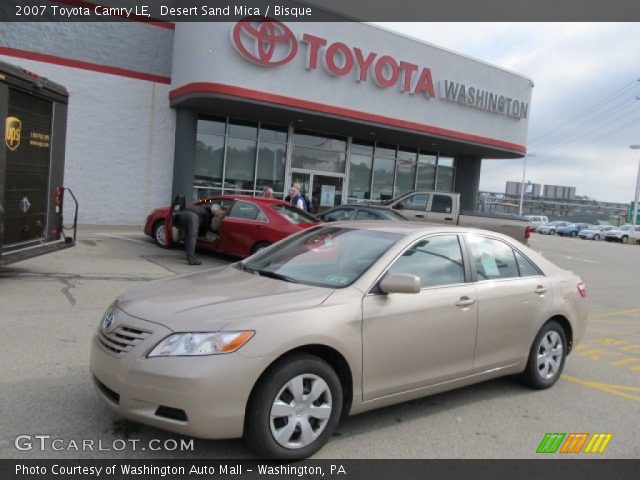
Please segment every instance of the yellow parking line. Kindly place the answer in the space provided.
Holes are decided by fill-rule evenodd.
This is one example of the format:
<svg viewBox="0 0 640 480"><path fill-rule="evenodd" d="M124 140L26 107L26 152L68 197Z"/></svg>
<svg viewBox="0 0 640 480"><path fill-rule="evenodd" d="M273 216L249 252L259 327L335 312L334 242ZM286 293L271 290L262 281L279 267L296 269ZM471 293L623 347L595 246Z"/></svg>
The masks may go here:
<svg viewBox="0 0 640 480"><path fill-rule="evenodd" d="M582 385L591 388L615 395L638 402L640 402L640 387L636 387L623 385L614 385L588 380L581 379L570 375L563 374L561 378L570 382ZM638 394L632 393L627 392L638 392Z"/></svg>
<svg viewBox="0 0 640 480"><path fill-rule="evenodd" d="M635 307L631 308L614 311L608 312L604 312L590 315L589 320L602 318L618 316L627 314L640 313L640 307Z"/></svg>

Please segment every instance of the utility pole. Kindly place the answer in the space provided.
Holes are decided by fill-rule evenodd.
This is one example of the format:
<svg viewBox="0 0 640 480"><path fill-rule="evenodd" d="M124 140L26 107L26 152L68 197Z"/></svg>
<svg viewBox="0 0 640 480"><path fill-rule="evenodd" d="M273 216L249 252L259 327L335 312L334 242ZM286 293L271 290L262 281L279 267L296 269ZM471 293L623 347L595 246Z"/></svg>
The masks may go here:
<svg viewBox="0 0 640 480"><path fill-rule="evenodd" d="M523 212L524 191L525 185L526 170L527 162L527 157L534 157L537 155L533 154L529 154L524 157L522 180L521 185L520 199L519 212L519 216L522 216Z"/></svg>
<svg viewBox="0 0 640 480"><path fill-rule="evenodd" d="M635 228L637 222L638 208L638 203L640 195L640 160L639 162L638 170L634 201L634 205L632 215L632 224ZM630 145L630 149L635 150L640 150L640 144L636 144L634 145Z"/></svg>

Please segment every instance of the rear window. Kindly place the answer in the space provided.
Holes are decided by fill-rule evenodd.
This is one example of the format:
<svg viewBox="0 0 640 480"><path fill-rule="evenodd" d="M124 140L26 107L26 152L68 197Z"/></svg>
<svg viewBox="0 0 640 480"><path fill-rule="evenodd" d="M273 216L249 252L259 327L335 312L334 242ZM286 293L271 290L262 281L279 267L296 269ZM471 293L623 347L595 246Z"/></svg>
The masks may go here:
<svg viewBox="0 0 640 480"><path fill-rule="evenodd" d="M290 222L294 224L309 224L318 222L318 219L311 215L301 210L296 207L289 205L275 205L270 208Z"/></svg>

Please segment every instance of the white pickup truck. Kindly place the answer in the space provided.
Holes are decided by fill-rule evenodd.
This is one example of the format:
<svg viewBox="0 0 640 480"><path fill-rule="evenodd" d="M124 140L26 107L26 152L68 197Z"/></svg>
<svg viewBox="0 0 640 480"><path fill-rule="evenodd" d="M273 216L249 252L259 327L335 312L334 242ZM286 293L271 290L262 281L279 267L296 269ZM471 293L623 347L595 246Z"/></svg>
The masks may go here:
<svg viewBox="0 0 640 480"><path fill-rule="evenodd" d="M503 214L490 214L468 211L460 212L460 194L456 193L425 190L415 190L384 202L387 207L392 209L411 221L422 221L432 223L456 225L466 227L485 229L508 235L523 243L528 244L532 228L526 218L515 215Z"/></svg>

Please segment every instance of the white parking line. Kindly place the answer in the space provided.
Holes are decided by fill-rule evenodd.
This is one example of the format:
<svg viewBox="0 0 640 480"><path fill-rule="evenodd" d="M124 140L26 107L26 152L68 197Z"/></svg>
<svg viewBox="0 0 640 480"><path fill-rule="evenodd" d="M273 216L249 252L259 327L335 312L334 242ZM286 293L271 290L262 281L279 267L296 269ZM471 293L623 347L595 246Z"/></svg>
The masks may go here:
<svg viewBox="0 0 640 480"><path fill-rule="evenodd" d="M598 262L590 259L586 259L578 257L575 257L554 252L548 252L542 251L540 252L544 255L549 255L561 257L568 260L573 260L585 262L589 263L598 264Z"/></svg>
<svg viewBox="0 0 640 480"><path fill-rule="evenodd" d="M124 240L141 244L145 245L149 245L149 242L147 242L139 240L116 235L109 234L97 233L98 236L114 238Z"/></svg>

